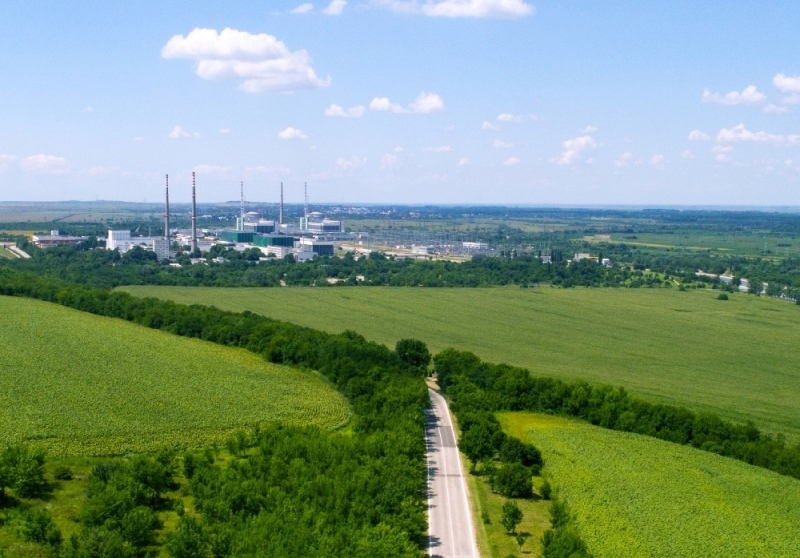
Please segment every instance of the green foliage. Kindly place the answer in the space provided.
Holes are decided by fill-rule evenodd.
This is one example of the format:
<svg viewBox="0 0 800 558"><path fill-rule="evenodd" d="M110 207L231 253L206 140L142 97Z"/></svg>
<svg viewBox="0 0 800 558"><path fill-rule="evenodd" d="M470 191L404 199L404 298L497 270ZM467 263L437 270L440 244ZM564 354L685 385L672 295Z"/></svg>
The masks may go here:
<svg viewBox="0 0 800 558"><path fill-rule="evenodd" d="M544 478L542 484L542 485L539 491L542 499L546 500L550 500L552 496L552 486L548 478Z"/></svg>
<svg viewBox="0 0 800 558"><path fill-rule="evenodd" d="M517 525L523 520L523 513L515 501L509 500L503 505L502 512L501 523L508 533L514 533Z"/></svg>
<svg viewBox="0 0 800 558"><path fill-rule="evenodd" d="M717 300L721 300L725 301L729 300L729 298L727 294L725 293L721 293L717 296Z"/></svg>
<svg viewBox="0 0 800 558"><path fill-rule="evenodd" d="M41 496L49 490L49 486L44 477L45 450L40 447L32 447L25 445L17 445L8 447L0 453L0 497L6 487L13 489L17 496L24 498L33 498Z"/></svg>
<svg viewBox="0 0 800 558"><path fill-rule="evenodd" d="M119 454L154 450L157 443L180 447L197 447L213 441L223 441L233 430L246 425L278 420L296 424L316 424L329 429L346 422L349 412L344 398L312 374L268 363L252 354L150 330L115 320L98 317L35 301L0 296L0 339L0 357L7 365L0 367L0 381L16 388L0 394L0 443L12 443L31 437L54 453L83 454ZM57 331L57 342L42 340L42 330Z"/></svg>
<svg viewBox="0 0 800 558"><path fill-rule="evenodd" d="M501 467L497 470L493 474L490 482L493 490L506 497L511 498L529 498L533 495L531 471L520 463L510 463Z"/></svg>
<svg viewBox="0 0 800 558"><path fill-rule="evenodd" d="M62 535L60 531L57 527L50 513L44 509L34 509L27 512L23 526L23 536L26 541L53 547L59 547L62 541Z"/></svg>
<svg viewBox="0 0 800 558"><path fill-rule="evenodd" d="M431 355L425 343L415 339L401 339L396 344L395 351L400 359L412 367L418 369L421 373L426 374L427 368L431 361Z"/></svg>
<svg viewBox="0 0 800 558"><path fill-rule="evenodd" d="M166 545L169 554L174 558L202 558L210 555L209 543L203 528L201 524L194 518L190 516L185 515L180 518L176 531L170 537Z"/></svg>
<svg viewBox="0 0 800 558"><path fill-rule="evenodd" d="M750 420L770 433L784 432L789 439L800 440L800 417L796 403L800 398L800 352L795 350L800 322L799 307L780 300L731 294L729 302L721 305L709 291L700 289L678 294L676 289L455 289L386 288L246 289L137 287L128 289L138 296L158 296L184 304L211 304L230 311L249 311L333 332L353 328L371 340L393 346L398 339L414 337L424 340L434 354L449 347L476 353L481 359L530 369L535 375L623 386L630 392L655 403L686 406L693 410L709 410L728 420L743 422Z"/></svg>
<svg viewBox="0 0 800 558"><path fill-rule="evenodd" d="M598 558L626 556L632 558L657 556L668 557L792 556L800 546L800 481L707 452L639 435L608 430L577 421L545 415L522 413L501 413L500 418L509 433L525 433L541 450L549 472L557 482L559 498L551 506L551 520L555 526L567 525L562 531L581 535L591 553ZM565 535L556 541L570 549L574 547L575 537Z"/></svg>
<svg viewBox="0 0 800 558"><path fill-rule="evenodd" d="M454 411L460 420L467 410L481 412L480 416L486 416L487 412L505 410L529 410L576 417L595 425L610 429L633 432L691 446L737 459L784 474L800 478L800 444L790 446L780 437L773 438L759 431L752 423L734 424L723 420L711 413L694 413L684 408L653 404L631 396L624 390L605 385L592 385L585 382L567 382L550 378L533 377L527 370L482 362L470 353L463 353L450 349L436 355L434 361L440 385L451 397Z"/></svg>
<svg viewBox="0 0 800 558"><path fill-rule="evenodd" d="M73 479L73 473L70 467L62 465L58 465L54 470L53 475L56 480L63 480L65 481Z"/></svg>

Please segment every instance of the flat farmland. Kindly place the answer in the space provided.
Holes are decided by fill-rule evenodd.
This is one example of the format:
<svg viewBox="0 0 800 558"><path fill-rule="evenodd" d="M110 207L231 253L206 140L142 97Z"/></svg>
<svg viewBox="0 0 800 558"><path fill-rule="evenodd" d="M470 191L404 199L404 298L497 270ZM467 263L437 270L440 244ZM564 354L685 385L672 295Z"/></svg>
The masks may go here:
<svg viewBox="0 0 800 558"><path fill-rule="evenodd" d="M499 413L498 417L505 431L539 447L559 494L570 505L582 536L595 558L665 558L792 557L800 555L800 481L704 451L634 434L612 431L567 419L530 413Z"/></svg>
<svg viewBox="0 0 800 558"><path fill-rule="evenodd" d="M247 311L336 333L350 328L370 339L392 346L400 338L413 337L425 341L434 352L449 347L472 351L483 359L526 367L538 375L609 383L656 402L684 405L695 410L711 410L730 420L751 420L766 431L784 433L791 439L800 439L800 353L795 349L800 335L800 307L784 301L734 293L727 302L716 300L716 290L631 289L570 289L540 288L434 289L377 287L256 289L134 286L123 289L135 295L170 299L183 304L206 304L233 311Z"/></svg>
<svg viewBox="0 0 800 558"><path fill-rule="evenodd" d="M150 451L160 446L193 447L222 442L236 429L272 421L333 428L346 422L350 414L345 400L317 374L268 363L252 353L160 332L115 319L109 319L34 300L0 297L0 446L25 441L45 446L54 456L123 454Z"/></svg>

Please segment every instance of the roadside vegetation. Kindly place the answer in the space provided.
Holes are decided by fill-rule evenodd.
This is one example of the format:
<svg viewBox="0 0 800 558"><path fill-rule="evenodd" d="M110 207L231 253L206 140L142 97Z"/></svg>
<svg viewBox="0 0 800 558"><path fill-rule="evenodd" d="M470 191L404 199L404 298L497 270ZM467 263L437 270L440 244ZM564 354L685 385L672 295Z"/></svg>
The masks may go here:
<svg viewBox="0 0 800 558"><path fill-rule="evenodd" d="M334 333L352 328L371 340L391 346L399 339L419 336L435 353L449 347L472 352L487 362L504 362L529 369L535 375L623 386L631 393L653 402L685 406L695 411L710 411L728 420L740 422L750 420L766 432L785 434L790 440L800 440L800 415L797 411L800 389L800 354L795 349L800 323L800 308L782 301L739 293L727 293L730 301L717 301L719 291L696 289L680 292L676 289L534 289L500 288L473 290L462 289L362 288L346 289L237 289L145 287L128 287L124 290L138 296L154 296L185 304L205 304L231 311L249 311Z"/></svg>

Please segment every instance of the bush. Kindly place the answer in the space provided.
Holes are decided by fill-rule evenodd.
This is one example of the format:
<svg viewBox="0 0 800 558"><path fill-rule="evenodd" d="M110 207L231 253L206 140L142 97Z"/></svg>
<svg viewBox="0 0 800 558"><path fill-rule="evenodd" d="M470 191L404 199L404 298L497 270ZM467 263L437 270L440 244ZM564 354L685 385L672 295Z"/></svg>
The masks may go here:
<svg viewBox="0 0 800 558"><path fill-rule="evenodd" d="M23 536L26 541L56 547L60 545L62 541L62 535L55 523L51 515L47 510L40 509L28 511L23 527Z"/></svg>
<svg viewBox="0 0 800 558"><path fill-rule="evenodd" d="M41 448L32 448L20 445L9 447L0 454L0 497L5 486L13 488L18 496L24 498L32 498L40 496L46 492L49 487L44 477L45 451Z"/></svg>
<svg viewBox="0 0 800 558"><path fill-rule="evenodd" d="M499 454L500 460L506 463L520 463L526 467L531 467L535 465L542 466L542 459L540 451L533 445L527 444L514 437L508 436L503 441L500 447Z"/></svg>
<svg viewBox="0 0 800 558"><path fill-rule="evenodd" d="M58 480L70 480L74 477L72 471L69 467L61 465L56 467L53 474L54 478Z"/></svg>
<svg viewBox="0 0 800 558"><path fill-rule="evenodd" d="M548 479L544 479L540 492L541 497L545 500L550 500L552 496L552 487Z"/></svg>
<svg viewBox="0 0 800 558"><path fill-rule="evenodd" d="M717 298L719 300L728 300L729 298L727 294L725 293L720 293Z"/></svg>
<svg viewBox="0 0 800 558"><path fill-rule="evenodd" d="M505 465L494 474L491 480L491 485L494 490L505 497L512 498L530 498L533 494L531 474L529 469L519 463L514 463Z"/></svg>

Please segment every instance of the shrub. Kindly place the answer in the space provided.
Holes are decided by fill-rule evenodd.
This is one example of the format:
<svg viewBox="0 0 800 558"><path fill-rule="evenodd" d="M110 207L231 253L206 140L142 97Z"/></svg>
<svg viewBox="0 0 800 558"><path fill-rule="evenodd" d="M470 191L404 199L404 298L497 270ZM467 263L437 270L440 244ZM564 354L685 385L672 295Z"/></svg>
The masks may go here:
<svg viewBox="0 0 800 558"><path fill-rule="evenodd" d="M544 479L540 492L541 497L545 500L550 500L552 496L552 487L548 479Z"/></svg>
<svg viewBox="0 0 800 558"><path fill-rule="evenodd" d="M505 464L494 474L491 480L492 488L501 495L511 498L530 498L533 494L531 474L529 469L519 463Z"/></svg>
<svg viewBox="0 0 800 558"><path fill-rule="evenodd" d="M23 527L23 536L26 541L56 547L60 545L62 541L62 535L49 512L43 509L38 510L34 509L27 513Z"/></svg>
<svg viewBox="0 0 800 558"><path fill-rule="evenodd" d="M74 477L72 471L69 467L61 465L56 467L53 474L54 478L58 480L70 480Z"/></svg>
<svg viewBox="0 0 800 558"><path fill-rule="evenodd" d="M727 294L725 293L720 293L717 297L718 300L728 300L729 298Z"/></svg>
<svg viewBox="0 0 800 558"><path fill-rule="evenodd" d="M505 502L502 508L502 514L501 523L508 533L514 533L517 525L522 521L523 513L515 501L510 500Z"/></svg>

